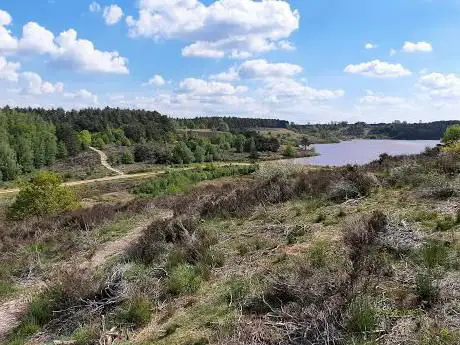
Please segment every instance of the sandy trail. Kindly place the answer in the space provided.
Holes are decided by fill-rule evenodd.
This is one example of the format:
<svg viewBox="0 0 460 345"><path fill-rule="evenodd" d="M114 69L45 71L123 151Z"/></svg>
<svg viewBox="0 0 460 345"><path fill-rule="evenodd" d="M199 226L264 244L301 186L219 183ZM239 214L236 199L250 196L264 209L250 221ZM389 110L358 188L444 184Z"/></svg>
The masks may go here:
<svg viewBox="0 0 460 345"><path fill-rule="evenodd" d="M125 175L124 172L114 168L109 164L107 155L102 151L90 146L89 145L89 149L99 154L101 161L101 165L102 165L107 169L121 176Z"/></svg>
<svg viewBox="0 0 460 345"><path fill-rule="evenodd" d="M134 228L126 235L115 240L106 243L97 251L93 255L90 259L83 262L77 267L82 270L94 270L106 263L109 258L126 253L133 244L137 241L152 222L156 220L171 218L174 213L170 210L160 209L154 211L151 219L142 223ZM0 302L0 341L19 325L22 317L27 311L30 301L38 294L46 288L46 284L41 281L36 281L27 285L25 292L19 296L4 302Z"/></svg>

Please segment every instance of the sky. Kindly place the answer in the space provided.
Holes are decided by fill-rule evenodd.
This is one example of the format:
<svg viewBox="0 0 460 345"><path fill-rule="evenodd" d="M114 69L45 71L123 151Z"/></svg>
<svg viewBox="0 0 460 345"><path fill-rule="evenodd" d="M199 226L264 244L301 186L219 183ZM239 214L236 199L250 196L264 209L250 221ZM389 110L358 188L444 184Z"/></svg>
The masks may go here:
<svg viewBox="0 0 460 345"><path fill-rule="evenodd" d="M234 116L280 118L299 123L311 123L339 121L391 122L395 120L412 122L457 119L460 115L460 0L292 0L99 0L0 0L0 105L74 109L86 107L113 107L155 110L172 116L183 117L226 115Z"/></svg>

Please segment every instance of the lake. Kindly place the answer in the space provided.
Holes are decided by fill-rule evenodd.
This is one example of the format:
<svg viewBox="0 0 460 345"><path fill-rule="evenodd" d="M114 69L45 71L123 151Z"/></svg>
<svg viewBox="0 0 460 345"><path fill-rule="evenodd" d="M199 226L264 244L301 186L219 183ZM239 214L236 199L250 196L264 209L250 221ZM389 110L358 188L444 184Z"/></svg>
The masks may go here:
<svg viewBox="0 0 460 345"><path fill-rule="evenodd" d="M293 159L295 164L302 164L324 166L343 166L349 164L356 164L360 165L368 163L379 158L380 154L385 153L392 155L417 154L423 152L426 147L434 147L441 142L434 140L374 140L356 139L358 140L344 141L339 143L329 144L318 144L314 145L315 149L319 156Z"/></svg>

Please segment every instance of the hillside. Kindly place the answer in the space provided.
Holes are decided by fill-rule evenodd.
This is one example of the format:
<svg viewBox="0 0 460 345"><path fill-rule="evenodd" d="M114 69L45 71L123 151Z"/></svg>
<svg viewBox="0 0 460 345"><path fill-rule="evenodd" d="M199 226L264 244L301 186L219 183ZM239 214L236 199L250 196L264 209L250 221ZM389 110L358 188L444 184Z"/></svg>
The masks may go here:
<svg viewBox="0 0 460 345"><path fill-rule="evenodd" d="M193 184L185 188L178 175L165 181L172 186L160 193L165 182L133 182L77 192L93 200L81 209L57 216L9 223L2 233L2 280L0 311L10 323L0 325L5 344L94 344L101 342L119 344L366 344L458 344L460 339L458 310L460 246L458 242L460 185L457 176L460 171L457 156L431 150L420 156L389 157L360 168L314 169L266 164L247 177L229 177L205 182L187 173ZM12 201L4 199L4 208ZM19 307L11 312L11 304Z"/></svg>

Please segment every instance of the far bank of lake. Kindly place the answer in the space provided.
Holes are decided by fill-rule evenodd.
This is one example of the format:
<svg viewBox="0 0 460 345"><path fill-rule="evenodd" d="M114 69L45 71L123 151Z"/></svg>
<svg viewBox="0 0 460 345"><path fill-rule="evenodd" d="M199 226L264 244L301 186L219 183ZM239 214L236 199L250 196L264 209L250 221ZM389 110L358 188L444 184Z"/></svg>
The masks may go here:
<svg viewBox="0 0 460 345"><path fill-rule="evenodd" d="M390 155L402 155L417 154L423 152L428 147L434 147L440 143L440 141L434 140L379 140L357 139L349 141L343 141L339 143L327 144L316 144L314 146L318 155L313 157L297 158L292 161L296 164L301 164L321 166L343 166L349 164L356 164L360 165L368 163L379 158L381 154L386 153Z"/></svg>

